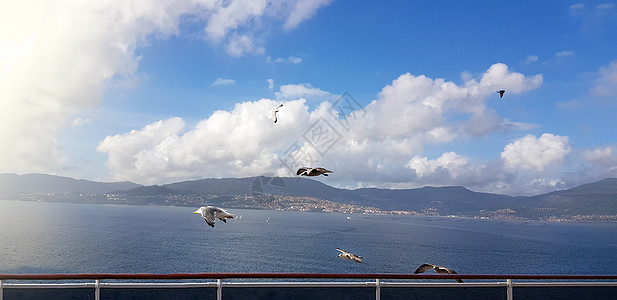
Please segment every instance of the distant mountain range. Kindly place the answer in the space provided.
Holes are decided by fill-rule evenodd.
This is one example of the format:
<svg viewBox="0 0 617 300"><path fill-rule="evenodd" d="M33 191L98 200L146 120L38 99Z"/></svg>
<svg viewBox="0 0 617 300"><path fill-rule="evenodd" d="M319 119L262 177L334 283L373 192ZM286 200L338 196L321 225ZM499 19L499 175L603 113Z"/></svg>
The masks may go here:
<svg viewBox="0 0 617 300"><path fill-rule="evenodd" d="M617 219L617 178L610 178L568 189L534 196L511 196L496 194L475 192L459 186L437 187L426 187L411 189L388 189L366 188L352 190L335 188L318 181L299 177L294 178L262 177L207 179L187 181L163 185L144 186L129 182L104 183L43 174L0 174L0 199L17 199L19 195L48 193L53 194L95 194L99 195L112 194L120 198L140 199L137 204L156 204L165 205L161 199L189 197L201 197L205 199L216 199L220 202L231 197L246 196L274 195L292 197L309 197L352 205L369 206L389 211L413 211L421 214L541 219L577 218L582 219ZM226 204L236 205L240 204L237 199ZM102 198L98 198L87 202L100 202Z"/></svg>

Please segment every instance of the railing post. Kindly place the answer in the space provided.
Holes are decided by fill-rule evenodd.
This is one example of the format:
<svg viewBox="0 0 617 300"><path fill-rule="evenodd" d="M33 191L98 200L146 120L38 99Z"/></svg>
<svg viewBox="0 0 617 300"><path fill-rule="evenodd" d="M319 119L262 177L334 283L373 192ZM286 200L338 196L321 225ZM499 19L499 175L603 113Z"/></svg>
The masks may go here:
<svg viewBox="0 0 617 300"><path fill-rule="evenodd" d="M0 300L4 299L3 298L3 280L0 279Z"/></svg>
<svg viewBox="0 0 617 300"><path fill-rule="evenodd" d="M513 290L512 279L507 279L506 285L507 289L507 300L513 300Z"/></svg>
<svg viewBox="0 0 617 300"><path fill-rule="evenodd" d="M222 279L217 279L217 300L222 300Z"/></svg>
<svg viewBox="0 0 617 300"><path fill-rule="evenodd" d="M375 284L376 282L376 300L380 300L380 280L381 279L377 278Z"/></svg>
<svg viewBox="0 0 617 300"><path fill-rule="evenodd" d="M97 279L95 281L95 300L100 300L100 281L101 280ZM2 300L1 298L0 300Z"/></svg>

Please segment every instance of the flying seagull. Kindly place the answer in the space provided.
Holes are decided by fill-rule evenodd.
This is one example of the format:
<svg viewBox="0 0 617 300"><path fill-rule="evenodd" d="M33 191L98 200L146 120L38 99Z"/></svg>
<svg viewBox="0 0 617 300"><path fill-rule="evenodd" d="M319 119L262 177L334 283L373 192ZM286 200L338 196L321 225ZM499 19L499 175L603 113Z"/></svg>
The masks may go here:
<svg viewBox="0 0 617 300"><path fill-rule="evenodd" d="M234 218L234 215L229 213L222 209L217 207L211 206L207 206L205 207L201 207L197 210L192 213L197 215L197 213L201 214L207 224L213 228L214 228L215 224L215 219L217 218L226 223L226 218Z"/></svg>
<svg viewBox="0 0 617 300"><path fill-rule="evenodd" d="M428 263L424 263L426 264L423 264L415 270L414 274L423 273L430 270L434 270L436 273L443 274L457 274L455 271L444 267ZM457 282L462 283L464 282L460 279L456 279Z"/></svg>
<svg viewBox="0 0 617 300"><path fill-rule="evenodd" d="M363 256L358 256L351 253L345 250L338 248L336 249L341 252L338 256L346 260L351 260L355 261L359 263L363 263L362 262L361 258L363 258Z"/></svg>
<svg viewBox="0 0 617 300"><path fill-rule="evenodd" d="M504 90L500 90L496 92L500 94L500 98L503 98L503 96L506 91Z"/></svg>
<svg viewBox="0 0 617 300"><path fill-rule="evenodd" d="M299 169L298 168L297 175L304 176L317 176L322 175L327 176L329 175L325 173L333 173L333 172L324 168L319 167L317 168L313 168L303 167Z"/></svg>
<svg viewBox="0 0 617 300"><path fill-rule="evenodd" d="M279 110L279 108L283 106L283 104L281 104L274 110L273 111L272 116L273 114L274 123L277 123L277 114Z"/></svg>

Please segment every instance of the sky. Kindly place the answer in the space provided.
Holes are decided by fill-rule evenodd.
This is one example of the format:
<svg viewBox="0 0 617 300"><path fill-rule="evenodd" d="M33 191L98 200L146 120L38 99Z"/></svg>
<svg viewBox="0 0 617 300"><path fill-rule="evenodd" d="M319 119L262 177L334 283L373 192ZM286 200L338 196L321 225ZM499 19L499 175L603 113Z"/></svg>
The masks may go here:
<svg viewBox="0 0 617 300"><path fill-rule="evenodd" d="M617 176L617 9L611 1L453 1L219 0L51 1L0 1L0 173L44 173L98 181L128 181L148 185L206 178L265 176L294 176L299 166L324 167L334 172L316 179L338 188L407 188L460 185L476 191L515 195L535 195ZM273 120L273 110L281 104L277 124ZM496 91L506 90L502 99Z"/></svg>

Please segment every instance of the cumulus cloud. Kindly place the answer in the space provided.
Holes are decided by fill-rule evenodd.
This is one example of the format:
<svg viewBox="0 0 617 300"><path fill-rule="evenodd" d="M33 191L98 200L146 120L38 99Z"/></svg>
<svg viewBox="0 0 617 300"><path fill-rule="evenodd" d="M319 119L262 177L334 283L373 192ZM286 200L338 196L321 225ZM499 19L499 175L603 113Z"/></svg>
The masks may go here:
<svg viewBox="0 0 617 300"><path fill-rule="evenodd" d="M327 5L329 1L289 1L241 0L219 1L214 0L142 1L62 2L52 1L25 0L5 5L0 3L0 104L0 143L3 147L0 157L0 172L43 172L60 173L64 167L67 157L60 150L56 136L58 130L72 125L73 116L84 108L100 105L105 86L128 87L138 83L142 75L136 73L141 57L137 48L147 46L151 40L182 34L180 23L189 15L202 23L206 41L222 47L232 56L263 53L265 40L259 30L271 26L292 29L315 14L316 10ZM298 62L295 57L290 62Z"/></svg>
<svg viewBox="0 0 617 300"><path fill-rule="evenodd" d="M293 143L297 133L308 127L313 117L308 111L303 100L285 102L278 123L274 124L270 118L272 109L280 103L266 98L258 101L237 104L232 111L216 111L208 118L200 122L193 128L187 129L182 119L173 118L156 122L141 129L105 138L98 147L97 151L108 154L107 166L115 180L128 180L150 184L189 178L260 175L281 167L276 152Z"/></svg>
<svg viewBox="0 0 617 300"><path fill-rule="evenodd" d="M212 86L218 86L233 85L237 82L236 81L232 79L218 78L212 83Z"/></svg>
<svg viewBox="0 0 617 300"><path fill-rule="evenodd" d="M594 171L598 176L599 178L612 177L617 176L617 148L609 146L605 147L600 147L595 149L587 150L583 150L583 157L585 161L593 166Z"/></svg>
<svg viewBox="0 0 617 300"><path fill-rule="evenodd" d="M520 170L542 172L549 166L562 162L566 156L571 152L571 146L568 137L564 136L559 136L548 133L544 133L538 138L532 135L528 135L505 146L504 151L500 154L503 160L506 168L513 170Z"/></svg>
<svg viewBox="0 0 617 300"><path fill-rule="evenodd" d="M376 99L366 106L361 106L354 100L345 101L340 98L309 84L282 85L276 100L266 99L239 103L230 111L217 111L192 128L186 128L181 119L175 118L153 123L139 130L107 137L96 150L108 156L108 167L115 180L129 180L141 183L158 183L206 177L249 176L267 174L285 176L293 176L293 168L303 164L328 166L336 170L337 176L331 184L363 186L411 187L426 184L430 180L441 177L444 184L460 184L491 189L507 177L499 160L479 163L453 152L449 152L434 160L422 156L425 147L463 141L502 130L505 124L517 124L501 117L494 111L486 108L485 101L496 101L495 87L506 87L514 95L536 88L541 84L541 75L528 77L511 71L503 64L492 65L479 79L471 78L461 85L441 79L433 79L420 75L403 74L383 88ZM279 122L275 125L271 119L271 112L282 100L284 105L279 112ZM311 109L305 99L312 96L327 99ZM356 172L361 167L367 172Z"/></svg>

